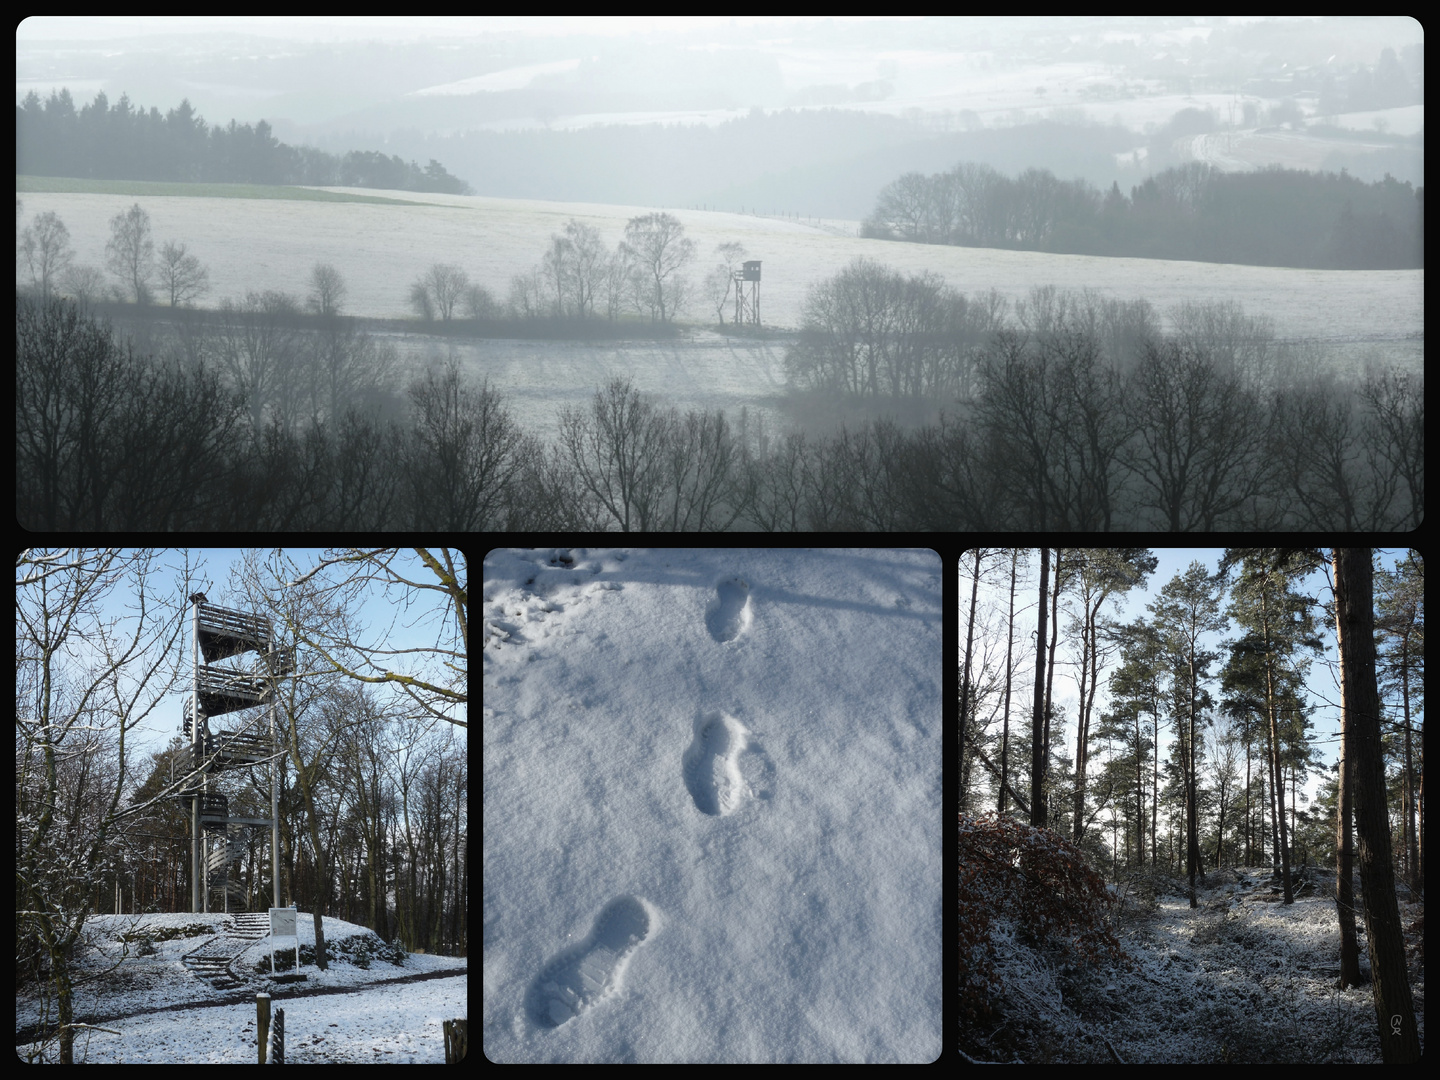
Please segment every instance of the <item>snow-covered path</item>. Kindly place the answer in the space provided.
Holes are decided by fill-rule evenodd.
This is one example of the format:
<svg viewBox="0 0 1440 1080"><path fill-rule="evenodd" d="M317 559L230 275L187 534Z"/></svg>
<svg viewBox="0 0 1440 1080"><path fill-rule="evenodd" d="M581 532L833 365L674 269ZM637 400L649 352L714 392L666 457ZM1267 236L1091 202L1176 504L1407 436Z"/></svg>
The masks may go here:
<svg viewBox="0 0 1440 1080"><path fill-rule="evenodd" d="M490 1061L931 1062L941 1051L941 565L934 551L678 550L594 551L491 552L484 569L484 1051Z"/></svg>

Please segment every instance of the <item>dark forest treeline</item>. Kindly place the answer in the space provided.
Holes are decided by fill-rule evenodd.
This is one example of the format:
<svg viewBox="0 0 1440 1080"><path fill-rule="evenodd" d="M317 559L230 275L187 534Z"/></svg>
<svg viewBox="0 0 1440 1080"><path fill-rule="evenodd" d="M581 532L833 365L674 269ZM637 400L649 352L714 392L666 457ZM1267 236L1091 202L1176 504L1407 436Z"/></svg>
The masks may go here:
<svg viewBox="0 0 1440 1080"><path fill-rule="evenodd" d="M309 147L293 147L274 138L267 122L208 126L186 99L162 116L158 109L135 108L124 94L112 107L103 91L93 101L77 110L68 89L61 89L43 101L32 90L16 108L16 170L17 174L102 179L347 186L468 194L471 188L432 158L425 167L374 151L351 151L342 157Z"/></svg>
<svg viewBox="0 0 1440 1080"><path fill-rule="evenodd" d="M475 390L463 384L454 368L430 372L408 384L409 425L381 419L394 354L343 317L307 336L288 323L285 297L270 292L227 306L223 320L187 322L154 356L139 355L102 323L68 300L35 301L16 295L17 522L30 530L292 530L412 527L474 532L485 518L474 434L482 424Z"/></svg>
<svg viewBox="0 0 1440 1080"><path fill-rule="evenodd" d="M1199 162L1167 169L1123 194L1115 182L1105 194L1086 180L1062 181L1047 169L1029 169L1012 179L983 164L965 163L933 176L910 172L884 188L861 233L865 236L927 243L1009 248L1050 252L1336 269L1423 269L1423 190L1387 177L1368 184L1345 173L1318 173L1274 167L1247 173L1227 173Z"/></svg>
<svg viewBox="0 0 1440 1080"><path fill-rule="evenodd" d="M1236 312L1196 308L1171 336L1142 332L1134 311L1098 311L1062 298L984 333L966 321L961 350L910 349L902 335L873 355L881 378L895 364L961 363L970 392L936 422L909 430L884 419L826 434L770 432L747 416L700 408L682 412L618 379L599 389L587 404L563 410L551 444L522 429L489 385L466 384L452 367L411 382L407 422L382 421L371 404L326 382L336 372L378 372L384 358L351 326L296 339L264 296L248 298L219 324L183 335L153 358L137 356L67 300L37 304L17 296L17 521L29 530L312 530L381 529L647 531L1034 531L1389 530L1418 528L1424 509L1424 379L1375 370L1356 386L1310 375L1279 379L1277 349Z"/></svg>

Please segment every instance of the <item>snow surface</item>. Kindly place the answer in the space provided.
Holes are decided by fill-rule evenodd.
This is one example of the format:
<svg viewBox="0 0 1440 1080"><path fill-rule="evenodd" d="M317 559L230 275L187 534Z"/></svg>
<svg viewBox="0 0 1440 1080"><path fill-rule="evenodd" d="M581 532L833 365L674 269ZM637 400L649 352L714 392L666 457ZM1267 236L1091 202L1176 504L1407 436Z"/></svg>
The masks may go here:
<svg viewBox="0 0 1440 1080"><path fill-rule="evenodd" d="M941 563L932 550L493 550L484 561L484 1052L491 1062L931 1062L941 1052Z"/></svg>
<svg viewBox="0 0 1440 1080"><path fill-rule="evenodd" d="M468 1016L466 958L408 954L401 967L377 957L363 970L332 951L328 971L320 972L311 961L300 966L306 982L276 987L252 968L263 960L268 971L271 939L260 939L232 963L231 971L249 984L240 990L220 991L182 966L180 958L206 942L207 933L155 942L155 955L139 957L134 943L116 971L75 988L76 1016L119 1035L94 1030L76 1039L75 1061L93 1063L255 1063L256 991L272 992L273 1007L286 1010L286 1063L444 1063L442 1021ZM78 949L78 971L86 977L120 962L123 946L118 935L146 928L207 926L217 932L228 922L225 914L165 914L92 916L86 923L93 947ZM327 948L333 949L352 937L368 937L377 948L384 945L371 929L324 916ZM17 992L17 1029L39 1021L38 1004L32 992ZM300 912L296 933L301 945L314 946L313 918L309 912ZM383 981L455 969L460 977L399 984ZM289 998L286 994L322 988L354 987L355 993ZM277 938L277 960L293 959L294 937ZM243 1004L215 1005L211 1003L249 994ZM21 1043L16 1049L23 1059L32 1047ZM195 1006L174 1011L151 1012L186 1005Z"/></svg>

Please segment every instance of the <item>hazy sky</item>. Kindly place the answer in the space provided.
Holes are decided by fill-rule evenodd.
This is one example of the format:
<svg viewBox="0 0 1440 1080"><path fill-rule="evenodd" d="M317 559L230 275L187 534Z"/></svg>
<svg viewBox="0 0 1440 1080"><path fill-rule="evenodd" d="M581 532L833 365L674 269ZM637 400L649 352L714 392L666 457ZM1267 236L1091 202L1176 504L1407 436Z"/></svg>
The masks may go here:
<svg viewBox="0 0 1440 1080"><path fill-rule="evenodd" d="M1059 108L1138 125L1163 120L1185 105L1218 107L1216 101L1169 92L1204 66L1209 96L1238 90L1223 75L1233 62L1235 80L1262 60L1292 66L1374 62L1381 49L1424 41L1419 23L1401 18L1253 19L1166 17L790 17L765 15L634 17L227 17L33 16L16 28L16 99L68 85L79 105L103 91L164 112L185 96L212 122L290 119L300 125L335 124L380 135L401 131L450 131L493 124L618 123L668 112L665 120L698 122L694 110L729 115L725 110L838 107L895 116L967 111L990 122L1011 123ZM441 84L460 84L470 93L531 91L542 99L468 101L458 113L452 103L407 101L410 95ZM521 82L478 83L479 78L499 71L527 72Z"/></svg>
<svg viewBox="0 0 1440 1080"><path fill-rule="evenodd" d="M733 27L790 29L823 22L914 21L918 16L607 16L336 16L332 17L172 16L96 16L30 16L17 29L17 39L108 40L152 35L238 33L302 40L395 40L482 36L491 34L628 36L638 34L680 35L712 27Z"/></svg>

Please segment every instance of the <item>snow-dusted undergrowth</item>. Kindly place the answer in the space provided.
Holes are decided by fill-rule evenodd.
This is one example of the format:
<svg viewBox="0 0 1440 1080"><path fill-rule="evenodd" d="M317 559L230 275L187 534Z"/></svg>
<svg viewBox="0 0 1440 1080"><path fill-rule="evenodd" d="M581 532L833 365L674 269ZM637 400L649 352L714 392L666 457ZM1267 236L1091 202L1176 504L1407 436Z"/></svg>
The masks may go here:
<svg viewBox="0 0 1440 1080"><path fill-rule="evenodd" d="M1018 1041L1000 1032L994 1044L1029 1061L1099 1062L1112 1060L1101 1038L1108 1038L1126 1063L1199 1062L1363 1063L1380 1061L1372 992L1369 985L1337 991L1339 934L1335 901L1316 890L1287 906L1271 898L1268 867L1211 874L1194 910L1185 896L1164 889L1153 907L1132 901L1119 919L1119 934L1139 970L1059 968L1023 948L1001 930L1004 981L1010 990L1004 1022L1025 1033ZM1424 964L1410 952L1411 978L1422 1045L1424 1038ZM1407 926L1423 913L1423 904L1401 904L1402 922ZM1367 952L1363 924L1357 923L1363 963Z"/></svg>

